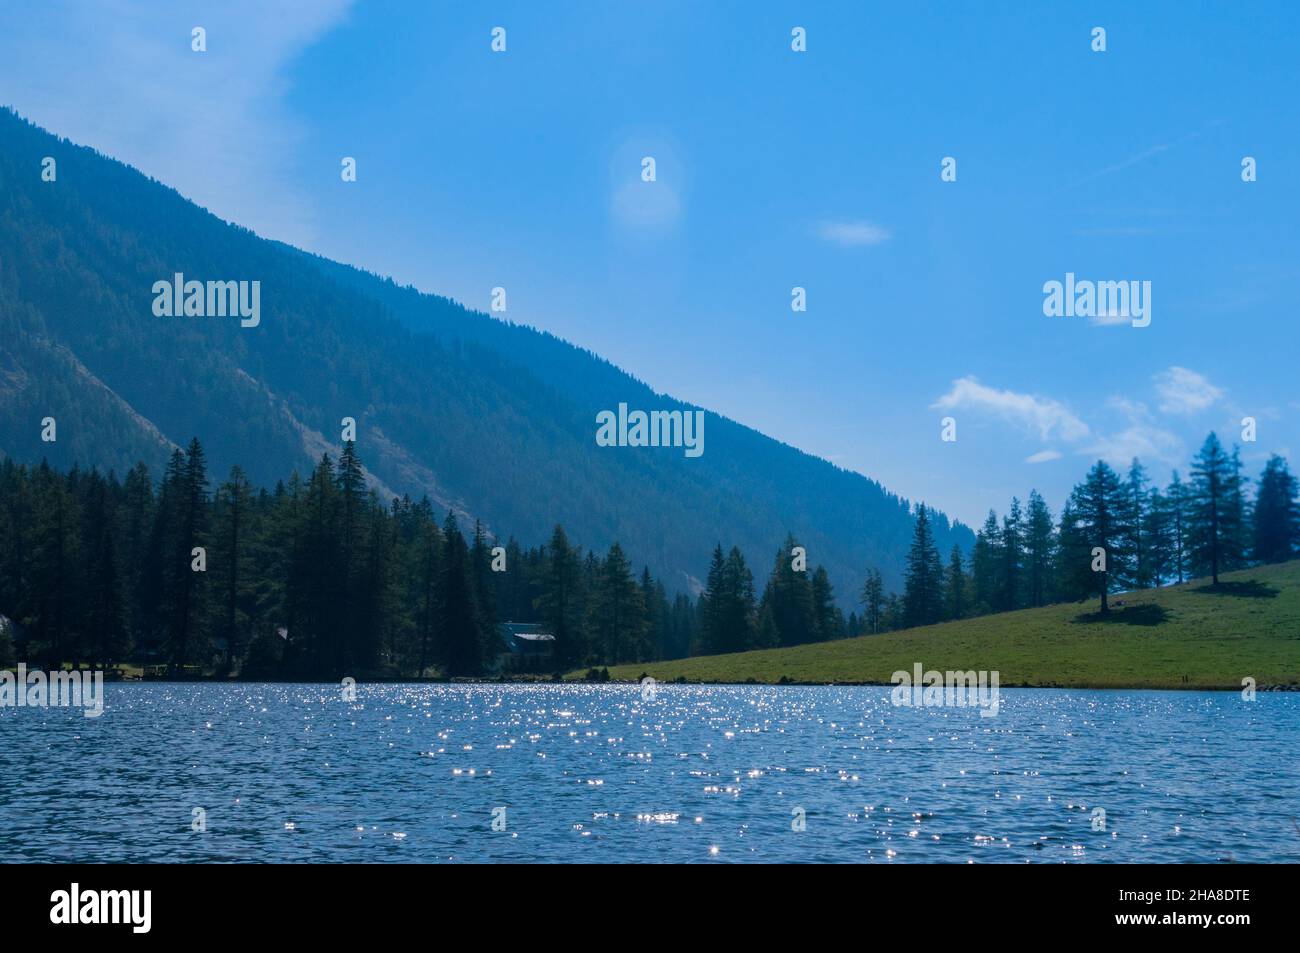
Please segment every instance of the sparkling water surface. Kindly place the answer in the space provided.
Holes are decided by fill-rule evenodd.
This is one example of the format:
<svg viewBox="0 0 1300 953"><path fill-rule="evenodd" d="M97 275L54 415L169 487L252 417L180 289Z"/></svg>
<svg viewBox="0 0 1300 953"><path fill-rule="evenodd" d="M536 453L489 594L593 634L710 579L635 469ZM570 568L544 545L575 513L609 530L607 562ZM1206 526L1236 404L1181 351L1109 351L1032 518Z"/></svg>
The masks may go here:
<svg viewBox="0 0 1300 953"><path fill-rule="evenodd" d="M997 717L981 717L977 709L894 707L887 687L660 686L648 701L636 685L359 685L355 702L344 701L339 685L120 683L107 685L104 715L86 719L79 710L0 708L0 857L9 862L421 862L466 861L629 862L1300 862L1300 696L1262 692L1250 703L1236 693L1004 689ZM205 812L206 831L195 831L196 808Z"/></svg>

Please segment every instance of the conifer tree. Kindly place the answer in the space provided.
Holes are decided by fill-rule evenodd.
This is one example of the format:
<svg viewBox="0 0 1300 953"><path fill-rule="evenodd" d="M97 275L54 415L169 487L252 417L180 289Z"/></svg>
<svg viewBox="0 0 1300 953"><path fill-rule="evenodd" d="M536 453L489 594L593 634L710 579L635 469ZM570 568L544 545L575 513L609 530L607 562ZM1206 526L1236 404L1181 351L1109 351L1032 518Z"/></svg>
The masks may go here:
<svg viewBox="0 0 1300 953"><path fill-rule="evenodd" d="M995 610L998 605L999 581L1001 573L1001 535L996 515L991 509L983 526L978 532L972 556L972 576L975 607L974 614L983 614Z"/></svg>
<svg viewBox="0 0 1300 953"><path fill-rule="evenodd" d="M442 531L443 547L439 578L439 613L436 628L440 641L440 660L447 675L454 677L476 676L482 674L484 657L478 608L475 604L468 546L453 513L448 512Z"/></svg>
<svg viewBox="0 0 1300 953"><path fill-rule="evenodd" d="M1023 523L1021 506L1019 500L1013 496L1008 513L1004 518L1001 536L1001 555L1002 555L1000 608L1004 611L1012 611L1021 607L1022 600L1021 583L1021 574L1024 560Z"/></svg>
<svg viewBox="0 0 1300 953"><path fill-rule="evenodd" d="M958 620L966 617L967 612L966 599L966 579L960 547L955 543L950 552L948 564L945 575L944 590L945 618L951 620Z"/></svg>
<svg viewBox="0 0 1300 953"><path fill-rule="evenodd" d="M1151 570L1149 565L1146 531L1149 519L1148 508L1148 480L1146 470L1135 456L1131 462L1123 489L1126 503L1125 521L1127 539L1126 548L1130 556L1129 576L1124 582L1136 589L1148 588L1152 585Z"/></svg>
<svg viewBox="0 0 1300 953"><path fill-rule="evenodd" d="M754 601L753 579L738 548L734 548L724 557L720 543L715 549L708 577L708 584L701 602L703 625L702 638L704 653L711 654L741 651L752 646L755 640L756 612Z"/></svg>
<svg viewBox="0 0 1300 953"><path fill-rule="evenodd" d="M1297 503L1297 479L1290 473L1285 459L1275 454L1269 458L1259 480L1253 522L1253 557L1261 563L1276 563L1294 558L1300 545L1300 507Z"/></svg>
<svg viewBox="0 0 1300 953"><path fill-rule="evenodd" d="M1072 547L1071 558L1081 563L1086 559L1091 576L1090 594L1100 595L1101 612L1109 611L1108 595L1111 589L1128 576L1131 570L1130 553L1127 547L1130 537L1127 521L1128 506L1122 483L1113 469L1100 459L1089 472L1084 482L1075 488L1071 498L1073 508L1072 516L1081 546ZM1073 568L1083 580L1081 565Z"/></svg>
<svg viewBox="0 0 1300 953"><path fill-rule="evenodd" d="M868 571L861 595L861 602L864 607L863 624L869 634L878 634L884 630L884 619L886 596L882 574L875 567Z"/></svg>
<svg viewBox="0 0 1300 953"><path fill-rule="evenodd" d="M432 653L437 642L436 631L439 604L438 589L442 543L441 534L433 517L427 499L422 500L418 513L417 550L417 569L419 584L416 600L418 646L417 677L424 677L427 668L433 660Z"/></svg>
<svg viewBox="0 0 1300 953"><path fill-rule="evenodd" d="M645 608L641 592L632 574L630 564L617 540L612 545L601 567L589 612L589 629L605 663L614 665L620 662L642 660L645 653Z"/></svg>
<svg viewBox="0 0 1300 953"><path fill-rule="evenodd" d="M1189 513L1189 538L1194 575L1210 574L1213 585L1218 585L1220 572L1234 567L1240 560L1241 519L1240 490L1232 459L1227 455L1215 434L1210 433L1193 463Z"/></svg>
<svg viewBox="0 0 1300 953"><path fill-rule="evenodd" d="M827 572L824 567L819 565L813 574L812 583L812 604L814 624L814 641L828 641L844 637L844 621L835 602L832 586Z"/></svg>
<svg viewBox="0 0 1300 953"><path fill-rule="evenodd" d="M784 546L777 551L772 571L765 587L761 602L761 610L771 619L769 623L776 640L774 644L791 646L815 641L817 624L815 612L812 585L806 568L797 568L795 552L798 544L792 534L787 536Z"/></svg>
<svg viewBox="0 0 1300 953"><path fill-rule="evenodd" d="M1168 498L1156 489L1152 489L1148 497L1144 527L1144 537L1147 554L1148 577L1151 585L1158 587L1173 575L1175 559L1171 510Z"/></svg>
<svg viewBox="0 0 1300 953"><path fill-rule="evenodd" d="M943 588L942 569L938 552L933 540L928 513L924 503L917 507L913 538L908 557L903 602L903 620L906 627L927 625L941 620L943 611Z"/></svg>
<svg viewBox="0 0 1300 953"><path fill-rule="evenodd" d="M213 501L214 526L212 559L217 592L214 632L224 643L224 673L232 673L236 659L242 658L253 599L251 558L253 530L252 494L249 482L241 469L235 465L226 481L218 488Z"/></svg>
<svg viewBox="0 0 1300 953"><path fill-rule="evenodd" d="M1051 596L1052 584L1052 573L1055 557L1055 540L1051 513L1044 499L1037 491L1030 492L1025 528L1025 555L1027 574L1027 604L1033 607L1045 605Z"/></svg>
<svg viewBox="0 0 1300 953"><path fill-rule="evenodd" d="M585 642L582 624L582 609L580 593L582 578L579 552L570 546L563 528L557 524L546 548L546 564L544 581L537 607L542 619L554 638L554 660L558 671L578 664L585 654Z"/></svg>
<svg viewBox="0 0 1300 953"><path fill-rule="evenodd" d="M1165 495L1166 517L1168 527L1171 567L1170 574L1179 585L1185 582L1189 571L1190 546L1188 537L1189 525L1190 496L1186 484L1181 481L1178 471L1174 470Z"/></svg>

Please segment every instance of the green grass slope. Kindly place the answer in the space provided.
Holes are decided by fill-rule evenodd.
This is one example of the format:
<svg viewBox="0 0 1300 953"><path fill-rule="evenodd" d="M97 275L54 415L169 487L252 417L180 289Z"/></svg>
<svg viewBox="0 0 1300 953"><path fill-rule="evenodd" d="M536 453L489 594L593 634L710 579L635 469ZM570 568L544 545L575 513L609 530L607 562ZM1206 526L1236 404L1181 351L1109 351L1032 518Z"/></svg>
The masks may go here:
<svg viewBox="0 0 1300 953"><path fill-rule="evenodd" d="M1102 621L1095 601L1032 609L835 642L610 668L611 679L635 680L646 674L663 681L775 683L783 678L802 683L888 683L893 672L921 663L927 670L998 670L1001 686L1240 689L1243 677L1253 677L1259 688L1283 686L1300 689L1300 560L1225 575L1216 591L1207 580L1119 596L1108 618Z"/></svg>

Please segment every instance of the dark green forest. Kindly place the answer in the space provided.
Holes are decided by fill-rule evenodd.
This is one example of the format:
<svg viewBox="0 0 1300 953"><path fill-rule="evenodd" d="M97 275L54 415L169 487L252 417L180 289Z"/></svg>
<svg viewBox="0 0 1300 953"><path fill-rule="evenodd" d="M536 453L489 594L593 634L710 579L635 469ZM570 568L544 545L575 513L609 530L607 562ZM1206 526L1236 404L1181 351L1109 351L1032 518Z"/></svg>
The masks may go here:
<svg viewBox="0 0 1300 953"><path fill-rule="evenodd" d="M879 569L870 569L861 591L862 614L842 615L825 567L811 565L792 535L778 547L760 595L739 547L714 546L704 592L672 596L647 567L638 572L617 541L602 555L582 548L557 524L546 542L525 548L512 537L503 544L423 499L399 498L386 505L367 481L355 444L346 444L336 460L324 454L305 480L296 473L271 489L255 488L238 466L213 487L201 443L174 452L158 482L140 462L120 480L113 474L0 462L0 614L18 623L18 640L0 634L0 662L110 667L132 662L175 674L252 678L473 677L501 672L502 620L538 623L556 639L544 670L558 673L580 668L825 641L1046 604L1097 598L1104 613L1111 592L1151 587L1297 557L1300 552L1297 482L1282 457L1271 457L1251 493L1236 449L1230 455L1211 433L1183 481L1176 471L1165 491L1154 487L1136 459L1123 478L1104 462L1095 463L1055 521L1040 495L1031 491L1026 508L1015 499L1001 521L991 512L968 560L956 546L942 559L926 506L917 506L903 591L887 592Z"/></svg>
<svg viewBox="0 0 1300 953"><path fill-rule="evenodd" d="M862 591L864 629L871 633L993 613L1096 598L1100 613L1109 611L1110 593L1152 588L1208 576L1218 586L1220 574L1254 565L1281 562L1300 556L1300 510L1297 506L1297 482L1282 456L1271 456L1253 489L1242 471L1239 448L1228 453L1212 432L1192 461L1187 481L1175 470L1165 490L1153 485L1144 466L1135 458L1124 475L1099 460L1073 490L1056 522L1043 498L1032 490L1025 505L1014 498L1002 520L991 510L967 559L956 546L945 557L936 546L925 507L919 507L902 594L886 594L879 572L871 572Z"/></svg>
<svg viewBox="0 0 1300 953"><path fill-rule="evenodd" d="M756 630L751 576L738 549L716 551L704 600L669 593L647 568L638 574L618 541L603 555L580 549L558 525L545 544L525 549L512 538L497 548L479 525L462 527L453 512L439 513L428 499L401 497L386 505L368 483L355 445L348 443L336 460L325 454L305 480L296 473L270 490L255 488L238 466L214 487L201 444L195 439L184 452L175 451L157 484L142 462L120 480L113 474L0 462L0 613L18 623L19 640L1 653L48 667L89 664L109 668L128 662L161 668L168 674L285 678L479 676L496 671L503 647L499 621L537 622L556 637L548 670L668 658L762 644L785 644L843 636L846 630L823 567L816 568L808 585L815 614L802 630L768 612ZM763 603L777 605L788 575L778 567ZM748 588L748 600L732 604L724 593L740 578ZM744 625L732 635L733 610Z"/></svg>

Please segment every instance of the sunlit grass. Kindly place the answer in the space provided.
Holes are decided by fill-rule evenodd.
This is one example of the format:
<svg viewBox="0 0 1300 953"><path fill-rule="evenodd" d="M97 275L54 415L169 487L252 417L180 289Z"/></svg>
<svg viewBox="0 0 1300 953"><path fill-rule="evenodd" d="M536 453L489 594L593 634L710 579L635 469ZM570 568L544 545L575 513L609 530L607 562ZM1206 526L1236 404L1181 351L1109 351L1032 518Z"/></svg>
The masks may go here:
<svg viewBox="0 0 1300 953"><path fill-rule="evenodd" d="M1201 579L1179 586L1116 596L1109 619L1098 616L1096 600L1001 614L880 635L805 646L610 667L611 679L636 680L645 673L661 681L736 682L888 683L893 672L921 663L929 670L998 670L1002 685L1133 688L1242 688L1243 678L1252 677L1259 688L1280 685L1300 686L1300 560L1224 575L1217 591Z"/></svg>

